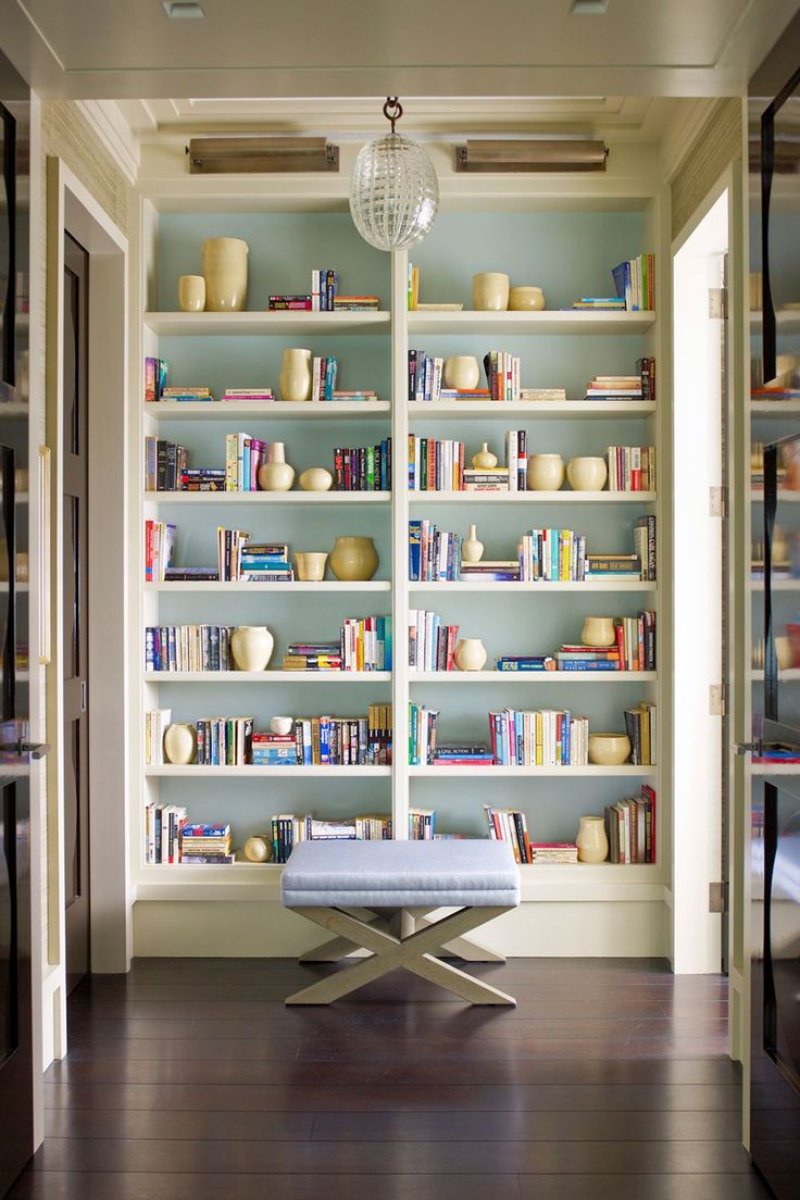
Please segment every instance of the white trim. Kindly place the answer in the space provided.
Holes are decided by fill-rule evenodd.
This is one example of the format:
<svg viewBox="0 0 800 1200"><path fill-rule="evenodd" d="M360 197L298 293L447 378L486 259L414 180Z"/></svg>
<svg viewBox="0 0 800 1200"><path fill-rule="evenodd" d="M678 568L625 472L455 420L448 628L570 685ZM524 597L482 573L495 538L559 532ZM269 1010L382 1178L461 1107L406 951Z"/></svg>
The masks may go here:
<svg viewBox="0 0 800 1200"><path fill-rule="evenodd" d="M681 112L664 133L659 161L666 181L671 183L686 159L705 126L711 118L718 102L710 99L697 99Z"/></svg>
<svg viewBox="0 0 800 1200"><path fill-rule="evenodd" d="M125 118L116 102L103 100L78 100L75 105L79 111L122 172L130 184L134 184L137 177L140 157L139 142Z"/></svg>

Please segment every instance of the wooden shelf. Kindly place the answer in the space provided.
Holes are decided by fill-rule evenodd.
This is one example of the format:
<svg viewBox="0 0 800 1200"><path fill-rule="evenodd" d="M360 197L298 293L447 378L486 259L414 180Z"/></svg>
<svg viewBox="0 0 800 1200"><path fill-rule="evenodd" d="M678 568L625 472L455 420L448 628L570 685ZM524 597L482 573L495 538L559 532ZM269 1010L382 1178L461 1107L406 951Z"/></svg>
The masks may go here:
<svg viewBox="0 0 800 1200"><path fill-rule="evenodd" d="M639 581L584 581L542 582L512 581L465 581L409 582L409 592L453 592L453 593L506 591L510 594L535 591L543 593L572 592L584 592L588 594L598 592L655 592L657 584L653 582Z"/></svg>
<svg viewBox="0 0 800 1200"><path fill-rule="evenodd" d="M292 593L311 592L322 594L338 592L361 593L391 592L391 582L382 580L361 582L330 581L316 582L297 581L289 583L267 582L222 582L211 580L209 581L171 581L147 583L143 584L145 592L169 593L174 592L222 592L246 594L264 592Z"/></svg>
<svg viewBox="0 0 800 1200"><path fill-rule="evenodd" d="M563 310L532 312L488 312L467 310L430 312L412 311L407 314L409 335L463 334L538 335L569 334L643 334L651 328L655 321L655 312L636 312Z"/></svg>
<svg viewBox="0 0 800 1200"><path fill-rule="evenodd" d="M145 491L143 495L145 502L160 505L200 504L237 506L242 505L326 505L331 503L340 505L369 504L388 505L391 500L391 492L339 492L335 491L321 492L290 491L284 492L260 491L227 492Z"/></svg>
<svg viewBox="0 0 800 1200"><path fill-rule="evenodd" d="M389 335L391 327L391 313L381 311L341 312L277 312L262 311L218 313L150 312L144 314L144 325L155 334L163 337L250 336L310 334L325 335L344 333Z"/></svg>
<svg viewBox="0 0 800 1200"><path fill-rule="evenodd" d="M657 673L652 671L516 671L484 670L471 672L459 671L417 672L409 670L409 684L485 684L489 683L506 684L564 684L654 683L657 679Z"/></svg>
<svg viewBox="0 0 800 1200"><path fill-rule="evenodd" d="M562 767L526 766L470 766L466 765L448 766L408 766L408 772L411 777L434 777L445 778L449 777L470 778L486 777L490 779L536 777L635 777L639 778L656 776L658 769L656 765L630 765L624 764L620 766L599 766L595 765Z"/></svg>
<svg viewBox="0 0 800 1200"><path fill-rule="evenodd" d="M238 423L243 419L302 420L367 420L375 418L388 418L391 412L390 401L375 401L351 402L343 401L294 403L285 401L243 402L163 401L144 404L145 414L157 420L197 420L230 421Z"/></svg>
<svg viewBox="0 0 800 1200"><path fill-rule="evenodd" d="M602 419L626 417L640 418L655 415L656 403L643 401L540 401L498 402L488 401L447 400L443 401L412 401L407 404L410 420L462 420L472 418L490 418L515 422L522 420Z"/></svg>
<svg viewBox="0 0 800 1200"><path fill-rule="evenodd" d="M304 683L317 685L323 682L347 685L352 684L390 683L393 675L387 671L293 671L273 669L262 671L207 671L199 672L149 671L144 674L145 682L151 684L217 684L234 683L271 684Z"/></svg>
<svg viewBox="0 0 800 1200"><path fill-rule="evenodd" d="M464 491L409 491L410 504L432 503L437 504L540 504L548 503L569 504L646 504L656 502L656 493L649 492L572 491L568 490L548 491L539 490L486 492Z"/></svg>
<svg viewBox="0 0 800 1200"><path fill-rule="evenodd" d="M146 766L143 771L147 777L172 778L235 778L286 777L360 778L380 778L392 776L392 767L378 766L207 766L198 765L178 766L170 764L156 766Z"/></svg>

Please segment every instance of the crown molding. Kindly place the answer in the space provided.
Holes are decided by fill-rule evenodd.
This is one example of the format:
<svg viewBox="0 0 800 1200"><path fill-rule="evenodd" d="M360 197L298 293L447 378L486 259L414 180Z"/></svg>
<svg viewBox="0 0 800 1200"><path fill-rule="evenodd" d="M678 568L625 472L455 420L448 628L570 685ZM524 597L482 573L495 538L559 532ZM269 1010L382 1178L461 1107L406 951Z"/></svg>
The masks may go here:
<svg viewBox="0 0 800 1200"><path fill-rule="evenodd" d="M139 142L115 101L102 100L78 100L75 105L130 184L134 184L137 178L140 158Z"/></svg>

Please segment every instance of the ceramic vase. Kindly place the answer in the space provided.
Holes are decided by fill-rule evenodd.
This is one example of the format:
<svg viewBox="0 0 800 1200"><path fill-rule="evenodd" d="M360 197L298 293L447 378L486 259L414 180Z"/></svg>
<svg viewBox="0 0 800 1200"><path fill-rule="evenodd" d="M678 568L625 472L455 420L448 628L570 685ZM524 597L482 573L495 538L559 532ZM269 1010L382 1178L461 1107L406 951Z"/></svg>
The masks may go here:
<svg viewBox="0 0 800 1200"><path fill-rule="evenodd" d="M298 581L322 581L324 578L328 552L295 552L294 556Z"/></svg>
<svg viewBox="0 0 800 1200"><path fill-rule="evenodd" d="M538 491L557 491L562 487L565 476L565 470L563 460L560 454L548 454L533 454L528 458L527 477L528 489Z"/></svg>
<svg viewBox="0 0 800 1200"><path fill-rule="evenodd" d="M242 671L262 671L266 669L273 651L274 638L266 626L237 626L231 635L230 644L231 652L236 668Z"/></svg>
<svg viewBox="0 0 800 1200"><path fill-rule="evenodd" d="M285 444L278 441L272 444L270 461L262 464L258 469L257 478L259 489L267 491L287 491L291 489L295 475L295 469L285 461Z"/></svg>
<svg viewBox="0 0 800 1200"><path fill-rule="evenodd" d="M484 442L481 446L481 450L472 456L472 464L474 468L492 468L497 466L498 459L496 455L489 451L488 443Z"/></svg>
<svg viewBox="0 0 800 1200"><path fill-rule="evenodd" d="M330 490L333 484L333 475L326 468L320 467L311 467L302 472L298 480L300 488L305 491L326 491Z"/></svg>
<svg viewBox="0 0 800 1200"><path fill-rule="evenodd" d="M447 387L459 390L474 390L478 386L480 379L480 368L476 357L459 355L448 358L444 366L444 381Z"/></svg>
<svg viewBox="0 0 800 1200"><path fill-rule="evenodd" d="M164 756L169 763L176 765L189 765L194 761L197 747L197 738L195 725L186 723L172 723L164 733L163 744Z"/></svg>
<svg viewBox="0 0 800 1200"><path fill-rule="evenodd" d="M606 462L602 457L576 457L570 459L567 464L566 471L567 478L573 490L578 491L601 491L605 485L608 473Z"/></svg>
<svg viewBox="0 0 800 1200"><path fill-rule="evenodd" d="M503 311L508 308L510 279L507 274L495 272L485 272L474 275L472 291L473 309L483 311Z"/></svg>
<svg viewBox="0 0 800 1200"><path fill-rule="evenodd" d="M590 764L602 766L619 766L628 761L631 751L631 743L627 734L619 733L590 733L588 740L588 760Z"/></svg>
<svg viewBox="0 0 800 1200"><path fill-rule="evenodd" d="M481 671L487 660L487 652L480 638L462 638L457 642L454 652L454 661L459 671Z"/></svg>
<svg viewBox="0 0 800 1200"><path fill-rule="evenodd" d="M371 537L360 536L336 537L333 551L330 556L330 567L336 579L343 581L366 581L372 578L379 564L379 558Z"/></svg>
<svg viewBox="0 0 800 1200"><path fill-rule="evenodd" d="M480 561L484 550L484 544L477 537L477 528L475 524L469 525L469 533L467 538L462 541L462 561L469 563L476 563Z"/></svg>
<svg viewBox="0 0 800 1200"><path fill-rule="evenodd" d="M282 400L296 402L310 401L311 397L312 383L312 354L311 350L299 348L288 348L283 351L281 371L279 377L279 387Z"/></svg>
<svg viewBox="0 0 800 1200"><path fill-rule="evenodd" d="M581 644L586 646L599 647L609 647L615 644L616 638L613 618L604 616L586 616L581 632Z"/></svg>
<svg viewBox="0 0 800 1200"><path fill-rule="evenodd" d="M203 274L206 286L205 307L208 312L242 311L245 306L247 291L248 247L246 242L238 238L220 237L205 240L202 245Z"/></svg>
<svg viewBox="0 0 800 1200"><path fill-rule="evenodd" d="M603 818L598 816L580 816L576 840L579 862L596 864L604 862L608 855L609 846Z"/></svg>
<svg viewBox="0 0 800 1200"><path fill-rule="evenodd" d="M518 286L510 288L508 308L513 311L539 311L545 309L545 299L542 289L536 286Z"/></svg>
<svg viewBox="0 0 800 1200"><path fill-rule="evenodd" d="M201 312L205 309L206 299L206 282L204 277L199 275L181 275L178 281L178 302L180 311L187 312Z"/></svg>
<svg viewBox="0 0 800 1200"><path fill-rule="evenodd" d="M246 840L243 850L244 857L248 862L255 863L261 863L270 861L272 857L272 849L270 841L265 837L254 835Z"/></svg>
<svg viewBox="0 0 800 1200"><path fill-rule="evenodd" d="M292 730L294 723L294 717L275 715L270 720L270 730L273 734L280 735L288 735Z"/></svg>

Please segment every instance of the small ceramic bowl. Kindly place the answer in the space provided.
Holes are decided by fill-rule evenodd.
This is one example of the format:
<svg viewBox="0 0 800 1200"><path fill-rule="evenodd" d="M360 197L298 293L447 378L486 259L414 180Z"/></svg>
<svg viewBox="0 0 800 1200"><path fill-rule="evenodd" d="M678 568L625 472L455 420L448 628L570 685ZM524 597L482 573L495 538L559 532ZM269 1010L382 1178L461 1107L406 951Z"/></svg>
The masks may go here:
<svg viewBox="0 0 800 1200"><path fill-rule="evenodd" d="M293 727L294 721L292 717L284 716L273 716L270 720L270 729L273 734L285 735L291 733Z"/></svg>
<svg viewBox="0 0 800 1200"><path fill-rule="evenodd" d="M611 766L621 765L627 761L631 752L631 745L629 737L623 733L598 733L589 735L588 744L588 754L589 762L596 765Z"/></svg>
<svg viewBox="0 0 800 1200"><path fill-rule="evenodd" d="M508 309L515 311L539 311L545 309L545 299L542 289L537 286L515 286L510 289Z"/></svg>

